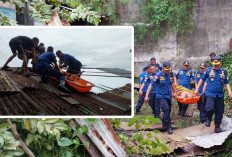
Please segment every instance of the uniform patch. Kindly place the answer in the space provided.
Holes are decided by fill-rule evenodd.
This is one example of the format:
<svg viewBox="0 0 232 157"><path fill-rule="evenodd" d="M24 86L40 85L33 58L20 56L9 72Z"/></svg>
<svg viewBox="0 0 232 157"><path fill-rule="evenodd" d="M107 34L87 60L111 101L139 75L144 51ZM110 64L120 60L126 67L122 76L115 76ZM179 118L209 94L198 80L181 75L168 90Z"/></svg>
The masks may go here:
<svg viewBox="0 0 232 157"><path fill-rule="evenodd" d="M154 76L150 76L150 79L154 78L152 77Z"/></svg>
<svg viewBox="0 0 232 157"><path fill-rule="evenodd" d="M178 72L181 74L183 74L183 71Z"/></svg>
<svg viewBox="0 0 232 157"><path fill-rule="evenodd" d="M141 76L140 80L142 81L143 79Z"/></svg>
<svg viewBox="0 0 232 157"><path fill-rule="evenodd" d="M165 78L164 77L160 77L160 80L165 80Z"/></svg>
<svg viewBox="0 0 232 157"><path fill-rule="evenodd" d="M214 70L211 70L209 74L210 75L215 75L215 74Z"/></svg>
<svg viewBox="0 0 232 157"><path fill-rule="evenodd" d="M214 81L214 78L211 78L211 81Z"/></svg>
<svg viewBox="0 0 232 157"><path fill-rule="evenodd" d="M197 74L197 78L201 77L200 76L200 74Z"/></svg>
<svg viewBox="0 0 232 157"><path fill-rule="evenodd" d="M155 82L158 78L156 75L154 78L154 80Z"/></svg>

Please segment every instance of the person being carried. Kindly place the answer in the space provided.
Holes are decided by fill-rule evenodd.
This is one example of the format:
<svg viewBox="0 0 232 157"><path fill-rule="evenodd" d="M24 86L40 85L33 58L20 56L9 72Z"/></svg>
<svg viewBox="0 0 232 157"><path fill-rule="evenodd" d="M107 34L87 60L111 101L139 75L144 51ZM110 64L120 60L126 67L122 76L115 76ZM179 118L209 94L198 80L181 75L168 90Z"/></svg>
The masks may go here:
<svg viewBox="0 0 232 157"><path fill-rule="evenodd" d="M177 82L176 80L179 79L178 85L179 85L191 90L191 79L195 81L195 80L192 70L189 69L189 63L188 61L184 61L183 64L183 68L181 68L175 76L175 85L176 83L177 85L176 81ZM186 112L188 108L188 104L183 104L179 102L178 101L179 109L178 114L179 114L184 117L188 117L187 116Z"/></svg>
<svg viewBox="0 0 232 157"><path fill-rule="evenodd" d="M57 57L60 59L60 63L62 63L58 66L61 68L69 66L68 67L67 72L73 74L81 74L82 63L74 57L71 55L63 53L61 52L63 51L59 50L56 53Z"/></svg>
<svg viewBox="0 0 232 157"><path fill-rule="evenodd" d="M36 37L32 38L32 39L28 37L24 36L19 36L12 38L9 43L9 45L13 54L14 55L10 56L2 68L3 69L5 69L9 67L7 66L16 56L18 53L18 58L23 60L23 66L25 69L25 74L28 74L28 59L33 59L32 63L35 64L36 60L35 51L35 47L37 47L39 42L39 39Z"/></svg>

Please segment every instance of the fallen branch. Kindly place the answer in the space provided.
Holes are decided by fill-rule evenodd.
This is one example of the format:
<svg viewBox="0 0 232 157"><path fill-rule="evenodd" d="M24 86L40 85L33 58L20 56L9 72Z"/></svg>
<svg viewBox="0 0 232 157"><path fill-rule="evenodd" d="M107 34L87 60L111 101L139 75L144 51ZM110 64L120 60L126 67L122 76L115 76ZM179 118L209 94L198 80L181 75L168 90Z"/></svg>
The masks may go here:
<svg viewBox="0 0 232 157"><path fill-rule="evenodd" d="M21 144L21 147L24 151L29 157L35 157L35 156L32 151L28 148L21 138L17 131L16 126L16 124L13 124L11 123L10 119L7 119L7 123L8 123L12 124L11 130L16 140L19 140Z"/></svg>

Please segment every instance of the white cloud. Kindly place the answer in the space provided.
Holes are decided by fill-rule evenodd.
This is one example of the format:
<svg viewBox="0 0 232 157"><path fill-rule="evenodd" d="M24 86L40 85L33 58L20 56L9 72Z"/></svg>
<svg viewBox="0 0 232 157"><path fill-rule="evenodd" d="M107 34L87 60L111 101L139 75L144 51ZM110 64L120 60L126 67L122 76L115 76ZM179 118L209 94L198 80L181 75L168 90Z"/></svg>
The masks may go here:
<svg viewBox="0 0 232 157"><path fill-rule="evenodd" d="M20 35L31 37L38 37L45 45L45 47L52 46L54 47L55 51L60 50L64 52L72 55L82 62L83 65L87 65L89 67L116 68L127 69L131 69L130 64L131 66L131 55L130 51L131 47L131 29L125 28L107 28L101 29L94 27L87 27L85 28L81 27L57 28L53 28L43 27L45 28L19 27L9 28L3 27L5 28L0 28L0 59L2 66L11 54L12 54L9 45L9 41L14 37ZM16 58L10 63L10 66L21 66L22 61Z"/></svg>

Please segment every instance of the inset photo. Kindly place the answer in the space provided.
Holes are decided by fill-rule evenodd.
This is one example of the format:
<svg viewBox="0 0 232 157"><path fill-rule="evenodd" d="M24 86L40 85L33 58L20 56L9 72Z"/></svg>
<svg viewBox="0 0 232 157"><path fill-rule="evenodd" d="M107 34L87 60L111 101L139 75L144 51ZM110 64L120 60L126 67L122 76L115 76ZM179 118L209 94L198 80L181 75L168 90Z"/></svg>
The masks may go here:
<svg viewBox="0 0 232 157"><path fill-rule="evenodd" d="M6 116L16 115L19 116L31 115L42 116L103 116L131 116L131 58L133 54L133 27L130 26L126 27L120 27L25 27L0 27L0 35L1 48L0 58L1 62L0 79L0 116Z"/></svg>

